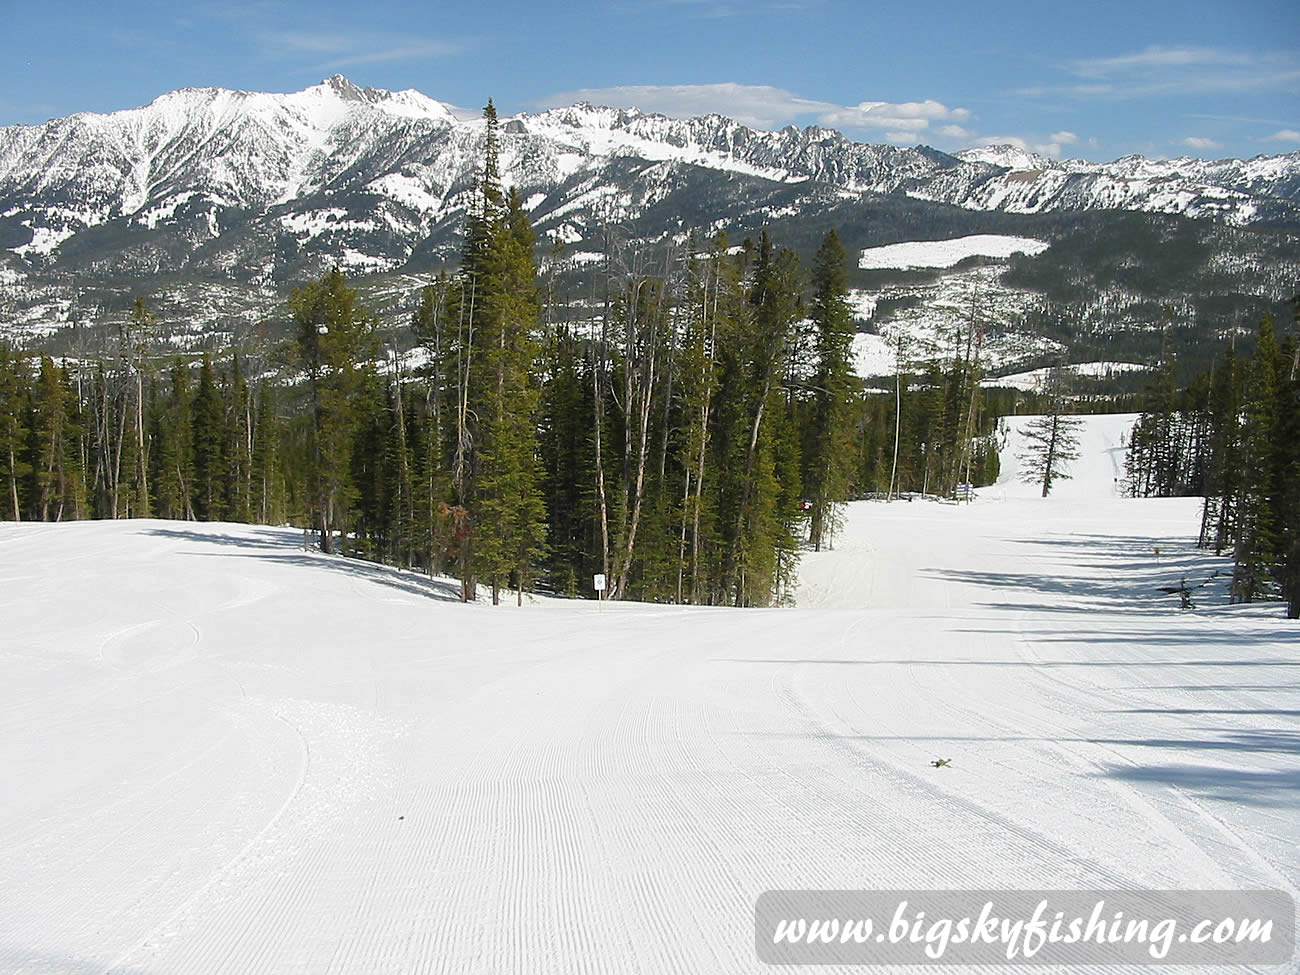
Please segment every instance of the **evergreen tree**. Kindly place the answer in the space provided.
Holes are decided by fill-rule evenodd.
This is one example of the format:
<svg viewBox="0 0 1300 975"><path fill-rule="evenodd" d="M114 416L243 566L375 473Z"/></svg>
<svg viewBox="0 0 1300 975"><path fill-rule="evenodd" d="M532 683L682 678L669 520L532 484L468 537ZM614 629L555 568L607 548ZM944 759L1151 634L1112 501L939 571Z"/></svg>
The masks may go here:
<svg viewBox="0 0 1300 975"><path fill-rule="evenodd" d="M1069 479L1068 467L1070 462L1078 458L1078 440L1077 431L1082 421L1066 412L1069 406L1059 371L1053 369L1046 392L1046 412L1032 420L1025 426L1023 434L1028 443L1019 456L1021 464L1021 481L1041 485L1041 497L1047 497L1056 480Z"/></svg>
<svg viewBox="0 0 1300 975"><path fill-rule="evenodd" d="M224 410L210 355L205 353L201 366L198 387L193 401L191 414L192 432L190 439L193 453L192 466L193 473L191 505L196 519L204 521L220 521L226 513L226 444Z"/></svg>
<svg viewBox="0 0 1300 975"><path fill-rule="evenodd" d="M322 552L334 552L334 531L346 531L348 511L356 495L352 477L352 448L361 419L359 408L362 394L372 373L375 354L374 320L360 307L356 291L348 286L342 272L337 267L312 284L293 290L289 302L295 324L295 343L299 362L307 375L311 414L309 487L308 496L312 518L318 528Z"/></svg>
<svg viewBox="0 0 1300 975"><path fill-rule="evenodd" d="M443 537L454 538L462 599L469 602L477 597L475 552L478 541L475 520L479 471L482 461L481 422L489 412L481 407L496 378L481 360L499 331L489 319L490 298L498 284L500 238L504 231L502 190L500 185L498 117L491 98L484 110L485 134L483 168L467 218L460 270L447 302L447 371L454 377L450 385L455 399L452 411L451 479L457 505L442 520L455 528Z"/></svg>
<svg viewBox="0 0 1300 975"><path fill-rule="evenodd" d="M22 521L26 491L22 488L32 471L28 461L30 382L25 360L15 352L8 343L0 341L0 472L2 472L6 497L4 505L0 507L14 521Z"/></svg>
<svg viewBox="0 0 1300 975"><path fill-rule="evenodd" d="M449 421L448 410L451 401L460 402L449 382L449 343L446 333L448 301L452 286L444 274L436 282L421 289L420 302L411 319L411 328L426 354L428 364L423 371L427 383L424 403L412 416L411 440L412 486L415 520L413 531L420 540L421 558L430 575L441 569L445 552L438 543L437 506L449 500L451 494L447 461L447 433L455 426Z"/></svg>
<svg viewBox="0 0 1300 975"><path fill-rule="evenodd" d="M708 587L704 556L717 543L709 532L715 521L716 513L711 506L714 495L711 486L717 479L714 469L709 463L712 406L719 384L717 356L718 292L726 247L715 248L710 260L701 261L695 253L695 243L692 239L689 259L685 325L680 361L680 406L683 431L681 442L682 497L679 509L678 564L675 598L677 602L699 603Z"/></svg>
<svg viewBox="0 0 1300 975"><path fill-rule="evenodd" d="M804 481L810 504L809 519L809 543L817 552L838 528L838 506L847 501L851 484L852 461L851 432L849 426L850 408L855 387L851 356L854 328L847 297L847 265L845 251L833 229L826 237L818 251L812 277L813 291L810 315L816 332L817 368L814 380L814 407L805 467Z"/></svg>
<svg viewBox="0 0 1300 975"><path fill-rule="evenodd" d="M497 114L491 100L485 109L484 163L476 200L467 222L461 270L447 305L447 364L454 375L452 478L458 509L448 514L455 535L463 599L473 599L480 576L491 582L494 603L502 588L514 581L520 601L544 548L545 512L537 450L537 413L541 395L535 368L539 350L534 337L540 318L534 236L517 191L504 198L499 181Z"/></svg>
<svg viewBox="0 0 1300 975"><path fill-rule="evenodd" d="M1234 347L1230 345L1222 359L1216 366L1210 388L1207 419L1208 455L1206 462L1205 494L1200 541L1201 547L1212 547L1220 555L1234 535L1241 476L1241 435L1240 424L1241 402L1241 380Z"/></svg>
<svg viewBox="0 0 1300 975"><path fill-rule="evenodd" d="M224 388L225 450L227 461L226 474L227 520L247 523L252 518L252 486L251 479L254 425L252 399L245 375L243 358L237 350L232 359L230 377Z"/></svg>
<svg viewBox="0 0 1300 975"><path fill-rule="evenodd" d="M1285 450L1295 451L1294 443L1288 446L1280 445L1276 437L1282 424L1280 409L1284 400L1285 366L1271 319L1267 315L1260 322L1257 347L1249 369L1244 398L1243 487L1236 527L1232 597L1234 602L1251 602L1275 594L1274 571L1281 561L1285 514L1280 511L1283 494L1279 477L1284 467Z"/></svg>
<svg viewBox="0 0 1300 975"><path fill-rule="evenodd" d="M498 601L500 588L513 578L520 603L523 589L531 586L534 567L545 551L546 522L537 449L537 415L541 397L535 368L538 350L533 334L539 325L540 311L534 257L535 239L517 192L510 191L503 222L493 237L493 281L484 294L485 317L483 371L495 381L484 390L481 415L483 439L476 511L482 572L491 582L494 603Z"/></svg>
<svg viewBox="0 0 1300 975"><path fill-rule="evenodd" d="M172 366L170 395L157 404L154 441L156 445L152 455L156 460L153 477L160 517L172 519L194 519L192 492L194 481L193 414L189 367L182 361Z"/></svg>
<svg viewBox="0 0 1300 975"><path fill-rule="evenodd" d="M591 567L587 556L588 529L594 515L586 485L591 466L590 431L590 385L583 368L584 360L578 339L567 325L559 324L546 337L545 372L549 378L542 390L539 429L539 449L544 473L542 487L546 509L549 513L550 583L553 588L569 595L578 595Z"/></svg>
<svg viewBox="0 0 1300 975"><path fill-rule="evenodd" d="M123 419L129 426L131 436L125 441L128 445L131 492L127 512L136 517L149 517L151 508L148 478L148 447L144 430L144 397L145 355L148 341L156 323L155 318L142 297L136 296L130 317L119 326L120 348L127 380L130 387L130 418L123 414ZM119 439L119 452L124 441ZM118 468L120 472L120 453Z"/></svg>
<svg viewBox="0 0 1300 975"><path fill-rule="evenodd" d="M68 407L65 401L65 390L58 368L47 355L41 359L35 390L34 403L36 421L34 459L37 490L37 519L43 521L59 521L62 515L61 501L65 490L63 464L65 452L64 435Z"/></svg>
<svg viewBox="0 0 1300 975"><path fill-rule="evenodd" d="M263 383L257 397L257 413L251 469L253 520L262 524L276 524L282 522L285 516L281 474L279 427L275 413L275 396L273 387Z"/></svg>
<svg viewBox="0 0 1300 975"><path fill-rule="evenodd" d="M1281 387L1278 410L1279 420L1275 437L1275 449L1277 456L1277 475L1281 488L1278 500L1282 536L1280 548L1282 559L1279 576L1289 618L1300 619L1300 299L1293 299L1297 320L1297 329L1283 350L1283 363L1289 363Z"/></svg>

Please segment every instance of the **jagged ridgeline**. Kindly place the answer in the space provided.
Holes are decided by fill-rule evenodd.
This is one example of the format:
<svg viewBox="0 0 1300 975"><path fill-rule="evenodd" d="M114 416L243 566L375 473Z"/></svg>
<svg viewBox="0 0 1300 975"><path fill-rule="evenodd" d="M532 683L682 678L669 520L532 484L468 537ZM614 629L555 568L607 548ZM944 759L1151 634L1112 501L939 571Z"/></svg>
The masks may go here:
<svg viewBox="0 0 1300 975"><path fill-rule="evenodd" d="M1300 153L1242 161L1120 159L1112 163L1061 162L1002 146L949 155L932 149L863 145L824 127L761 132L717 115L678 120L636 112L581 105L501 121L502 183L519 188L556 299L569 299L577 318L598 279L607 238L682 246L693 228L706 240L723 228L736 243L765 229L810 264L828 227L836 227L849 256L849 286L875 303L858 302L859 328L911 330L948 296L916 277L950 280L941 270L899 268L890 273L858 267L857 251L884 244L995 233L1030 238L1052 246L1009 259L1009 268L982 281L992 315L1021 338L1006 368L1028 369L1070 359L1155 361L1164 329L1173 325L1181 352L1201 354L1204 366L1222 334L1237 328L1248 341L1260 314L1286 317L1279 303L1294 293L1300 206ZM485 138L485 124L419 93L362 89L337 76L300 92L285 95L191 88L162 96L144 108L0 129L0 330L14 341L65 356L92 352L129 317L136 295L146 295L166 341L180 348L227 348L263 331L288 337L288 292L339 265L384 328L398 329L412 314L414 286L458 265Z"/></svg>

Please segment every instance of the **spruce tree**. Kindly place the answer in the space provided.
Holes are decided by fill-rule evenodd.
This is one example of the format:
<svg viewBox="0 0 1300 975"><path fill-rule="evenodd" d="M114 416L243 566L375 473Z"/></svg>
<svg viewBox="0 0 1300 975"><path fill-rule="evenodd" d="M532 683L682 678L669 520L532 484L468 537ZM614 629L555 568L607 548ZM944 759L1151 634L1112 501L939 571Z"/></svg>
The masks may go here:
<svg viewBox="0 0 1300 975"><path fill-rule="evenodd" d="M521 600L544 548L545 514L537 449L537 420L540 392L536 371L538 349L534 335L541 318L534 254L535 239L517 191L504 196L500 187L498 121L490 99L484 111L485 133L483 169L467 222L460 271L446 302L444 361L454 400L448 424L451 430L451 479L457 505L444 514L444 537L454 540L463 599L474 599L479 577L490 581L495 603L503 587L513 582Z"/></svg>
<svg viewBox="0 0 1300 975"><path fill-rule="evenodd" d="M152 409L151 438L153 442L151 473L159 517L170 519L185 519L193 517L190 495L193 480L192 469L193 454L191 441L193 433L189 368L184 362L176 362L170 370L170 390L155 397Z"/></svg>
<svg viewBox="0 0 1300 975"><path fill-rule="evenodd" d="M232 357L230 377L224 388L224 412L226 423L226 492L228 501L226 518L231 521L248 522L252 517L252 490L251 477L253 442L253 404L245 373L244 358L236 351Z"/></svg>
<svg viewBox="0 0 1300 975"><path fill-rule="evenodd" d="M812 274L813 288L810 315L816 335L817 370L814 379L812 424L804 467L804 482L809 502L809 544L818 552L838 528L838 507L848 500L851 483L852 461L850 408L855 386L852 368L853 321L847 298L847 264L845 251L833 229L823 241L818 251Z"/></svg>
<svg viewBox="0 0 1300 975"><path fill-rule="evenodd" d="M1023 432L1027 444L1019 455L1022 482L1041 485L1041 497L1047 497L1056 481L1070 478L1069 463L1078 458L1078 439L1077 432L1082 420L1068 414L1069 404L1060 370L1053 370L1049 377L1044 405L1047 411L1027 423Z"/></svg>
<svg viewBox="0 0 1300 975"><path fill-rule="evenodd" d="M299 363L307 374L311 416L308 502L319 533L321 552L334 552L334 531L346 531L348 513L356 495L352 474L352 450L361 419L359 407L373 371L377 347L374 337L375 321L360 305L357 292L348 285L342 271L335 267L318 281L294 290L290 297Z"/></svg>
<svg viewBox="0 0 1300 975"><path fill-rule="evenodd" d="M27 459L29 437L28 406L30 399L30 381L25 360L15 352L7 342L0 341L0 472L4 476L5 502L0 508L14 521L22 521L26 491L23 487L31 473L31 467Z"/></svg>
<svg viewBox="0 0 1300 975"><path fill-rule="evenodd" d="M537 449L537 415L541 397L536 372L538 349L533 333L539 327L540 311L534 255L535 240L517 192L510 192L502 222L492 236L491 286L484 289L484 313L482 371L492 380L483 390L480 413L482 441L475 510L482 573L491 581L494 604L499 600L499 590L513 580L520 603L523 589L531 587L533 570L545 550L545 514Z"/></svg>
<svg viewBox="0 0 1300 975"><path fill-rule="evenodd" d="M443 537L454 541L462 601L472 601L477 595L477 571L475 553L478 542L475 512L482 455L481 423L488 411L481 407L496 378L482 360L498 333L489 317L490 300L498 284L500 238L504 232L502 189L500 183L498 117L491 98L484 109L484 137L483 166L466 221L461 266L446 303L446 372L452 376L450 387L454 397L450 419L451 453L451 478L456 504L443 515Z"/></svg>
<svg viewBox="0 0 1300 975"><path fill-rule="evenodd" d="M1282 487L1278 501L1281 514L1281 563L1279 576L1289 618L1300 619L1300 327L1284 348L1283 362L1289 364L1281 384L1278 427L1275 438L1275 449L1278 455L1277 476ZM1295 302L1298 326L1300 326L1300 300Z"/></svg>
<svg viewBox="0 0 1300 975"><path fill-rule="evenodd" d="M1251 361L1244 394L1243 481L1234 552L1235 567L1232 585L1233 602L1250 602L1273 595L1275 591L1275 570L1281 561L1284 514L1281 510L1282 486L1279 479L1284 463L1277 437L1282 421L1280 410L1284 397L1286 363L1277 342L1272 319L1266 315L1260 322L1256 351Z"/></svg>
<svg viewBox="0 0 1300 975"><path fill-rule="evenodd" d="M1241 477L1241 378L1234 347L1230 346L1216 366L1211 384L1207 411L1208 439L1205 494L1200 541L1201 547L1213 547L1216 555L1221 554L1234 536Z"/></svg>
<svg viewBox="0 0 1300 975"><path fill-rule="evenodd" d="M68 406L65 400L65 391L58 368L48 356L42 356L35 388L34 402L36 419L34 460L37 491L37 519L43 521L61 521L62 507L61 502L65 487L63 469L63 461L65 452L64 433Z"/></svg>
<svg viewBox="0 0 1300 975"><path fill-rule="evenodd" d="M198 387L193 400L191 415L192 432L190 439L193 453L192 466L193 471L191 504L195 517L202 521L219 521L226 515L226 443L224 410L210 354L205 353L200 370Z"/></svg>
<svg viewBox="0 0 1300 975"><path fill-rule="evenodd" d="M710 259L702 260L694 252L694 240L689 260L685 326L680 359L681 439L682 495L679 509L678 568L675 601L693 603L701 602L708 589L707 554L715 543L711 531L717 514L710 504L715 496L711 486L717 481L717 472L709 462L711 451L711 421L714 398L719 386L717 351L718 313L718 292L725 247L714 251Z"/></svg>
<svg viewBox="0 0 1300 975"><path fill-rule="evenodd" d="M276 417L274 388L263 382L258 392L253 454L251 468L253 521L262 524L278 524L284 519L283 494L280 484L281 473L279 424Z"/></svg>
<svg viewBox="0 0 1300 975"><path fill-rule="evenodd" d="M119 325L120 348L130 392L129 417L122 415L130 433L125 439L129 452L128 464L131 492L128 504L129 514L136 517L148 517L150 513L150 492L147 473L149 464L148 449L144 428L144 400L145 354L156 320L142 296L136 296L130 317ZM121 469L119 453L118 472ZM123 441L119 441L120 452Z"/></svg>
<svg viewBox="0 0 1300 975"><path fill-rule="evenodd" d="M548 379L542 389L539 428L539 450L544 474L542 487L548 518L548 535L550 551L550 584L557 591L570 595L586 591L585 580L591 567L587 554L587 534L594 515L586 485L591 466L590 421L591 412L589 382L584 373L584 359L578 338L566 324L559 324L546 335L544 357Z"/></svg>

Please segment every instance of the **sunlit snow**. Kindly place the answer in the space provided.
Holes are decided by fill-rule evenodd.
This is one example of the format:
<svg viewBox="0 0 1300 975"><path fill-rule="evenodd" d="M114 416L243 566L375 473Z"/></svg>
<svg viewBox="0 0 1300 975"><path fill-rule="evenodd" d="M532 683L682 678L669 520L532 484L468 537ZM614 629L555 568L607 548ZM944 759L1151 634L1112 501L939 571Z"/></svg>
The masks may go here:
<svg viewBox="0 0 1300 975"><path fill-rule="evenodd" d="M831 550L802 555L796 608L769 612L532 599L522 608L458 604L453 581L320 554L294 529L159 521L0 525L0 925L0 968L17 972L513 971L539 973L754 972L754 900L770 889L1283 889L1300 886L1295 629L1273 606L1227 606L1223 560L1194 547L1199 501L1117 498L1118 462L1132 417L1088 417L1073 478L1045 501L1013 478L1020 418L1008 421L1002 479L970 504L855 502ZM1194 586L1195 610L1163 589Z"/></svg>
<svg viewBox="0 0 1300 975"><path fill-rule="evenodd" d="M978 256L1005 258L1015 253L1038 254L1048 247L1049 243L1031 238L1000 235L972 235L948 240L904 242L863 250L858 265L865 269L944 268L952 266L969 257Z"/></svg>

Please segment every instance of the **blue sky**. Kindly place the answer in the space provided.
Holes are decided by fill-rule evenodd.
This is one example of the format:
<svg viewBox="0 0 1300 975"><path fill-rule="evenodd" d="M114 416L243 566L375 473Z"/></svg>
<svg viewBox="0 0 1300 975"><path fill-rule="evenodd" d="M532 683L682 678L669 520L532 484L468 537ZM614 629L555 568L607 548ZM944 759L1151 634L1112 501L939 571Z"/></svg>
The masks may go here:
<svg viewBox="0 0 1300 975"><path fill-rule="evenodd" d="M338 72L365 86L415 89L443 101L476 109L491 95L504 115L583 100L684 116L713 110L758 126L829 124L862 141L930 145L947 150L1006 141L1055 156L1107 160L1135 152L1153 156L1247 157L1300 150L1300 3L1288 0L981 3L804 0L617 0L556 4L495 0L467 3L380 4L254 0L185 5L128 0L102 4L0 0L4 37L0 42L0 124L33 123L79 111L103 112L138 106L173 88L208 85L266 91L295 91Z"/></svg>

